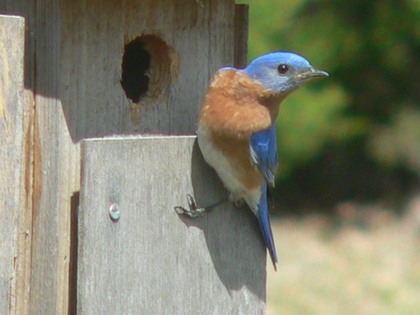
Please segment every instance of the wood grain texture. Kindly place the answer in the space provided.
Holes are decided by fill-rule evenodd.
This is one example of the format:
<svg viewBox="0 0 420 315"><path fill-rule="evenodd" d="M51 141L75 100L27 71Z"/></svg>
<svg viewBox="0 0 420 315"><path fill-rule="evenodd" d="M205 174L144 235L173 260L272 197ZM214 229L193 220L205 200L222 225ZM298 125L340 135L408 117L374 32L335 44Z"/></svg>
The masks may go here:
<svg viewBox="0 0 420 315"><path fill-rule="evenodd" d="M1 12L23 15L27 20L27 26L25 46L25 88L34 94L35 115L32 124L33 192L32 269L29 314L67 314L69 306L69 282L72 262L71 247L72 215L76 210L75 196L80 189L80 141L86 138L114 134L159 133L178 134L194 133L201 100L211 75L220 67L233 64L234 22L234 1L159 0L0 0ZM138 36L149 33L156 34L174 49L179 59L179 75L166 92L147 104L139 104L138 122L132 119L133 104L127 99L120 83L122 58L125 44Z"/></svg>
<svg viewBox="0 0 420 315"><path fill-rule="evenodd" d="M234 1L205 1L201 3L195 0L171 1L133 1L73 0L64 2L62 13L62 39L61 74L62 104L67 126L74 143L84 138L114 134L151 133L180 134L191 133L195 131L199 107L210 78L217 69L223 66L233 64L234 52ZM178 76L166 92L153 99L135 106L139 112L138 122L133 122L132 111L133 104L126 97L120 83L122 59L124 51L124 45L142 34L155 34L171 47L179 60Z"/></svg>
<svg viewBox="0 0 420 315"><path fill-rule="evenodd" d="M0 280L0 314L25 314L29 295L29 283L31 228L31 167L30 152L31 134L29 124L31 113L31 106L24 90L24 60L25 26L24 19L20 17L4 16L0 15L0 166Z"/></svg>
<svg viewBox="0 0 420 315"><path fill-rule="evenodd" d="M177 215L172 207L186 204L186 193L194 194L199 205L206 205L224 198L227 194L213 170L204 162L194 137L166 137L136 138L86 139L82 144L82 186L79 215L78 298L77 314L263 314L265 310L265 249L259 232L257 220L247 208L237 209L228 203L196 219L192 219ZM119 204L121 216L119 221L113 222L109 215L109 206L114 203Z"/></svg>

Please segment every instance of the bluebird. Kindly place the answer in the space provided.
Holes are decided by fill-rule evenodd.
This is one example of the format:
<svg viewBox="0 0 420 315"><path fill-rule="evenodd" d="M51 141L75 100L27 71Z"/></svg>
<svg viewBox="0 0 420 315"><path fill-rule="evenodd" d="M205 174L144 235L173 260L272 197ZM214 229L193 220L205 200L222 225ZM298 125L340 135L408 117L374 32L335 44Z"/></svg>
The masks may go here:
<svg viewBox="0 0 420 315"><path fill-rule="evenodd" d="M244 69L240 70L230 67L226 67L219 70L212 79L200 111L197 134L198 143L206 162L213 167L230 194L228 199L237 204L241 201L245 201L258 220L264 243L269 252L275 271L278 260L271 228L267 200L267 185L274 185L278 164L276 132L276 120L279 110L280 103L293 91L309 80L318 77L328 76L327 72L316 69L303 57L297 54L289 52L274 52L259 57L254 60ZM221 204L224 200L205 208L198 208L195 204L193 197L189 196L189 209L178 207L177 211L194 217Z"/></svg>

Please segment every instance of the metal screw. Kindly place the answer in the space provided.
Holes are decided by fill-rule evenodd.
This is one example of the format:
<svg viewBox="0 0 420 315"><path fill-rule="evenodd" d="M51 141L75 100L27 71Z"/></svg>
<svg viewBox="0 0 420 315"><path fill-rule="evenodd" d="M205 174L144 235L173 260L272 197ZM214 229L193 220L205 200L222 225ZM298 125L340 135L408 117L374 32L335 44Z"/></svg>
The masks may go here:
<svg viewBox="0 0 420 315"><path fill-rule="evenodd" d="M114 203L110 205L109 212L109 213L111 220L115 222L119 220L120 218L120 208L118 204Z"/></svg>

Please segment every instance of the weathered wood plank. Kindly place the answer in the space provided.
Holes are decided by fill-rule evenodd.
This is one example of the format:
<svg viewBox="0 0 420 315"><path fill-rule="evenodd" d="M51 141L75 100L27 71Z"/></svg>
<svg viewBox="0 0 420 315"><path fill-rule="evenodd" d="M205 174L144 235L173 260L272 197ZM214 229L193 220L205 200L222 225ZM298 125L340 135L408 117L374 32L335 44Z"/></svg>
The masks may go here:
<svg viewBox="0 0 420 315"><path fill-rule="evenodd" d="M199 108L210 78L219 67L234 64L234 1L207 1L185 0L181 1L163 0L159 1L153 0L144 1L137 0L113 1L93 0L89 1L75 0L68 0L63 3L61 14L62 44L61 69L61 99L67 127L74 143L84 138L114 134L150 133L183 134L195 132ZM154 34L172 48L178 65L178 71L166 92L158 96L146 99L135 105L127 98L121 86L121 68L124 49L124 45L143 34ZM139 110L137 119L132 112ZM157 86L164 80L158 80ZM152 60L160 56L152 56Z"/></svg>
<svg viewBox="0 0 420 315"><path fill-rule="evenodd" d="M67 314L69 305L69 274L71 270L71 219L76 207L75 197L80 189L80 141L85 138L110 134L159 133L191 133L195 130L196 118L201 100L211 75L219 67L233 63L233 37L234 1L157 0L88 0L0 0L0 11L21 14L27 18L25 87L34 93L35 112L33 124L33 203L32 264L30 304L29 314ZM173 48L179 58L179 74L167 91L148 104L140 104L138 120L133 119L133 105L126 97L120 83L122 58L125 44L136 37L148 33L156 34Z"/></svg>
<svg viewBox="0 0 420 315"><path fill-rule="evenodd" d="M78 314L263 314L265 309L265 250L259 233L257 220L248 209L235 209L231 204L226 204L199 218L191 219L176 214L173 206L186 203L186 193L194 194L199 204L209 204L228 195L216 175L203 160L194 137L166 137L134 138L93 139L82 141L82 186L79 215L78 292ZM117 204L120 209L120 218L116 223L110 219L109 210L111 204Z"/></svg>
<svg viewBox="0 0 420 315"><path fill-rule="evenodd" d="M30 154L31 134L29 123L31 108L29 100L24 91L24 79L23 75L24 65L25 21L20 17L4 16L0 15L0 166L0 304L0 314L25 314L29 295L30 244L31 238L31 163Z"/></svg>

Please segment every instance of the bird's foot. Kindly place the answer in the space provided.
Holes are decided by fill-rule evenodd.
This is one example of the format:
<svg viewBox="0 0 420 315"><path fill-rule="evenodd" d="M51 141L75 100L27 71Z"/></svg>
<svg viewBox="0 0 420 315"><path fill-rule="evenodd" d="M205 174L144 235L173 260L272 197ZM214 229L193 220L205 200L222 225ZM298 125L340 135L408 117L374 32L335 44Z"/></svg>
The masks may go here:
<svg viewBox="0 0 420 315"><path fill-rule="evenodd" d="M244 204L244 200L242 199L236 199L238 200L233 200L233 204L235 207L236 208L241 208Z"/></svg>
<svg viewBox="0 0 420 315"><path fill-rule="evenodd" d="M204 214L204 213L209 211L215 208L229 200L228 198L223 199L211 205L204 207L197 207L194 197L188 194L187 196L188 204L188 209L181 206L177 206L173 209L179 214L183 214L188 216L192 218L195 218Z"/></svg>
<svg viewBox="0 0 420 315"><path fill-rule="evenodd" d="M232 202L235 208L241 208L244 204L244 199L238 196L237 194L231 193L229 197L229 198Z"/></svg>
<svg viewBox="0 0 420 315"><path fill-rule="evenodd" d="M188 216L192 218L195 218L204 214L206 210L206 208L202 207L197 207L194 197L188 194L187 196L188 204L188 209L184 207L180 206L175 206L174 209L178 214L183 214Z"/></svg>

